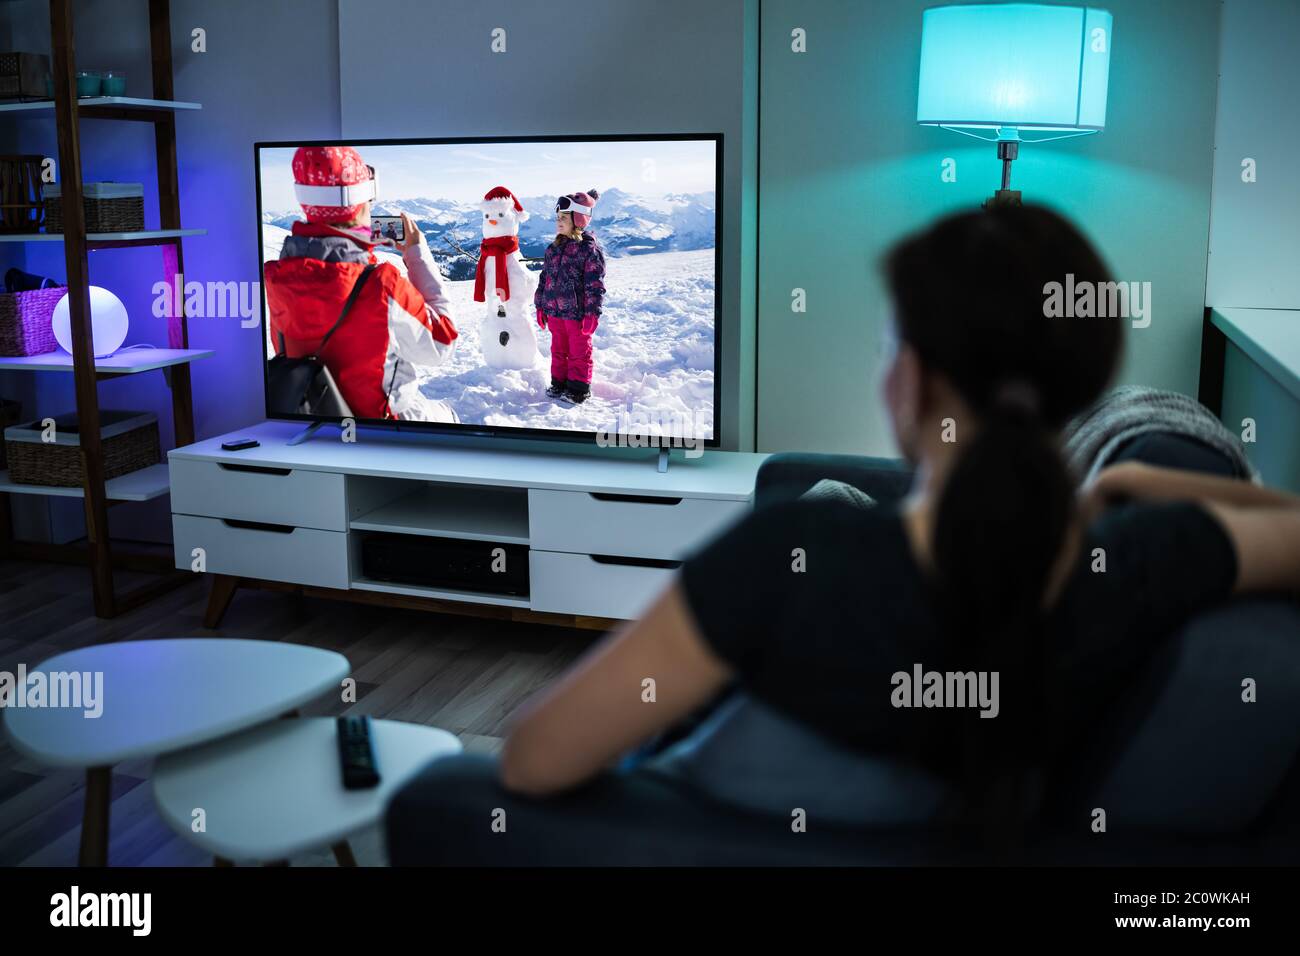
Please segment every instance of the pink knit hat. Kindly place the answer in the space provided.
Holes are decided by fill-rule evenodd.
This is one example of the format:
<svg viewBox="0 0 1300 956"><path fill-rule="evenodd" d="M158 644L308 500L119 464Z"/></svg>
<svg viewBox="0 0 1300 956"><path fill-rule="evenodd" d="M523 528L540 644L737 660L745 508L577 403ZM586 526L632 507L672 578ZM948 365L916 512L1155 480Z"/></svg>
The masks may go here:
<svg viewBox="0 0 1300 956"><path fill-rule="evenodd" d="M594 188L584 192L578 192L561 196L557 202L556 212L571 212L572 216L574 227L584 231L588 226L592 217L595 203L599 196L598 191Z"/></svg>

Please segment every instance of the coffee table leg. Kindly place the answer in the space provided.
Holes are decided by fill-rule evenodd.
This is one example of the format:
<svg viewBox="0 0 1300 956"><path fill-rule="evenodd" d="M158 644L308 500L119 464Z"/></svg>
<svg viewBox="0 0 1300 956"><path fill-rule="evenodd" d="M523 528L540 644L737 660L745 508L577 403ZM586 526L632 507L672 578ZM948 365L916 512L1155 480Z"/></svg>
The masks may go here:
<svg viewBox="0 0 1300 956"><path fill-rule="evenodd" d="M218 627L238 588L240 579L233 576L217 574L212 576L212 581L208 604L204 618L204 628L213 629Z"/></svg>
<svg viewBox="0 0 1300 956"><path fill-rule="evenodd" d="M86 774L86 786L79 856L79 865L85 867L106 867L108 860L109 826L111 795L111 767L88 767Z"/></svg>
<svg viewBox="0 0 1300 956"><path fill-rule="evenodd" d="M357 867L357 862L348 842L346 840L335 844L332 848L336 861L340 867Z"/></svg>

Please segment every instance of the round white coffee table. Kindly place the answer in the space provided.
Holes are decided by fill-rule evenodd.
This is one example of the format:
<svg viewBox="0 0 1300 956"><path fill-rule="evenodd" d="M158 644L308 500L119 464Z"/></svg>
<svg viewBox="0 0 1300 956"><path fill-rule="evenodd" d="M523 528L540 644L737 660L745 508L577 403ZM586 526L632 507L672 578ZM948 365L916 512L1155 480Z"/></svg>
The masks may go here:
<svg viewBox="0 0 1300 956"><path fill-rule="evenodd" d="M218 866L239 860L283 864L292 856L330 846L341 865L356 865L346 839L380 820L393 793L432 759L462 751L461 742L448 731L407 722L371 720L371 738L381 783L370 789L348 790L343 788L334 717L277 720L237 735L164 756L156 762L153 777L154 798L161 815L178 834L212 854Z"/></svg>
<svg viewBox="0 0 1300 956"><path fill-rule="evenodd" d="M346 658L332 651L288 643L224 638L178 638L95 645L56 656L28 670L50 676L77 673L102 681L102 711L98 717L87 716L84 707L6 707L2 712L6 734L17 752L44 765L87 768L87 781L80 853L81 865L107 864L111 766L126 760L155 756L240 731L283 715L339 686L351 669Z"/></svg>

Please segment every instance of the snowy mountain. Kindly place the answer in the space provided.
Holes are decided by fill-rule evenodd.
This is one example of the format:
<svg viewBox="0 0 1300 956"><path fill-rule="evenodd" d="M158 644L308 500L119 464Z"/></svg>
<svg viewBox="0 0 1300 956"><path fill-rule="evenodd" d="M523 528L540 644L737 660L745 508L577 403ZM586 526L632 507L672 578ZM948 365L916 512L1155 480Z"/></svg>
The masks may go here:
<svg viewBox="0 0 1300 956"><path fill-rule="evenodd" d="M715 246L715 193L671 194L658 197L645 197L612 187L601 194L592 228L610 258L659 252L709 250ZM455 245L476 256L481 235L480 222L481 212L476 201L465 202L441 198L414 198L375 202L374 215L410 214L416 221L449 279L464 279L473 273L473 259L456 251ZM541 196L520 199L531 218L523 224L519 238L523 257L540 259L554 236L554 196ZM298 210L263 213L263 223L287 229L302 215Z"/></svg>

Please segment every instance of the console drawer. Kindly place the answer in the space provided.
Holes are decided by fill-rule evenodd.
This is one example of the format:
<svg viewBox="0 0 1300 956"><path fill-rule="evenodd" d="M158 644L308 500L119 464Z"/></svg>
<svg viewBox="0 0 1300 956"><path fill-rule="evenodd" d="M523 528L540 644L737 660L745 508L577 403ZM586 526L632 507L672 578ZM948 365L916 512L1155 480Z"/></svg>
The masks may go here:
<svg viewBox="0 0 1300 956"><path fill-rule="evenodd" d="M251 464L173 459L170 463L171 500L173 513L235 519L333 531L345 531L348 527L344 475L339 473L274 468Z"/></svg>
<svg viewBox="0 0 1300 956"><path fill-rule="evenodd" d="M348 534L298 527L279 527L226 519L174 514L172 518L176 566L184 570L192 570L194 548L203 548L206 572L339 589L349 589Z"/></svg>
<svg viewBox="0 0 1300 956"><path fill-rule="evenodd" d="M528 499L530 546L540 550L592 554L606 554L661 559L679 559L746 513L750 507L747 501L711 499L609 495L593 493L529 489Z"/></svg>
<svg viewBox="0 0 1300 956"><path fill-rule="evenodd" d="M631 563L626 559L595 557L591 555L531 550L530 555L530 608L535 611L624 619L634 619L660 594L674 576L676 567Z"/></svg>

